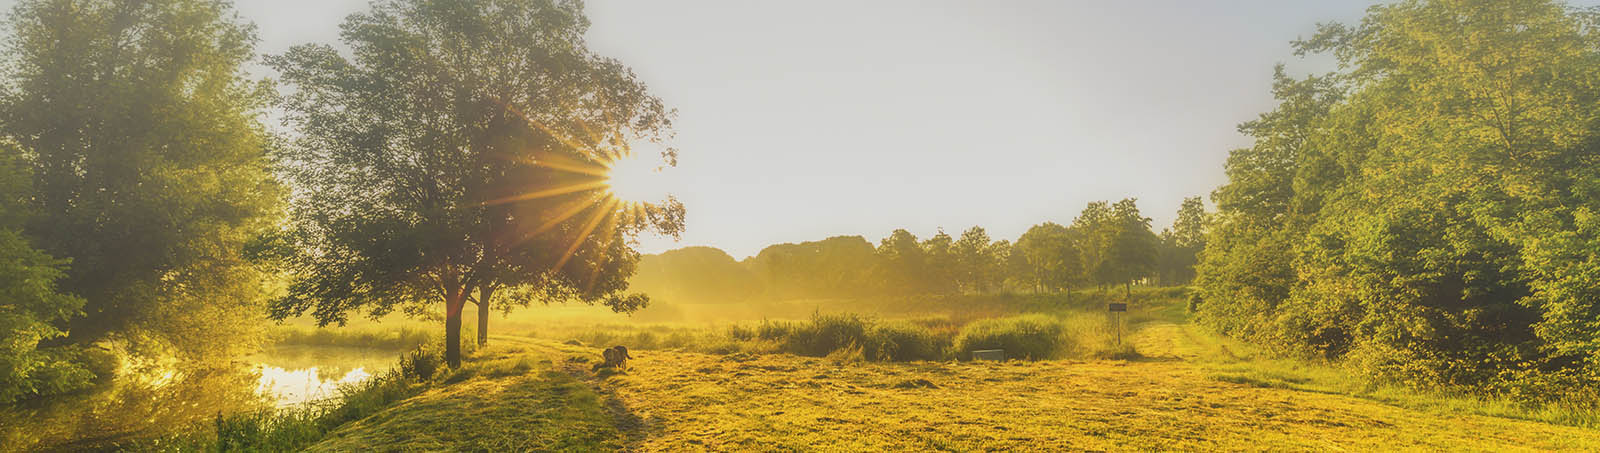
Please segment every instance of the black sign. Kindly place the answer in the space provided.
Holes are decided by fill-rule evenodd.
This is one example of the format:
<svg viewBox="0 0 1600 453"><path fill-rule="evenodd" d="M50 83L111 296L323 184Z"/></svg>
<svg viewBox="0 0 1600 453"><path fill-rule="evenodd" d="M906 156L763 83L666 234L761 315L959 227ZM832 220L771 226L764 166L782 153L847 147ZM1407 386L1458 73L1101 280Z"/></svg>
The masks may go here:
<svg viewBox="0 0 1600 453"><path fill-rule="evenodd" d="M1127 303L1109 303L1109 312L1127 312Z"/></svg>

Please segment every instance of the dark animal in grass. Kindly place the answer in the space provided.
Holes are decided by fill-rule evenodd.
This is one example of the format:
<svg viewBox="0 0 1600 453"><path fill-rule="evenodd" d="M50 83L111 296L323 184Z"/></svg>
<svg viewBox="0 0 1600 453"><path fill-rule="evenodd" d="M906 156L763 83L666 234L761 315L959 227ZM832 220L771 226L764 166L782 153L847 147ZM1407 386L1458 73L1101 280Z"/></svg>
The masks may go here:
<svg viewBox="0 0 1600 453"><path fill-rule="evenodd" d="M602 354L604 361L594 366L593 371L597 371L603 368L610 368L614 370L626 370L627 366L627 360L632 358L625 346L614 346L603 351Z"/></svg>

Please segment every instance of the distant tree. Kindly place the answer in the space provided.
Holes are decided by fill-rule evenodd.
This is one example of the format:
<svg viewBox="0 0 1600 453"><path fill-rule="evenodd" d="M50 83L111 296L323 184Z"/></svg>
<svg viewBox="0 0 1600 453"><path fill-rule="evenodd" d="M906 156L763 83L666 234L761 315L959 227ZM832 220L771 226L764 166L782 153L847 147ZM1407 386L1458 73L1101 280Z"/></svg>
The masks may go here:
<svg viewBox="0 0 1600 453"><path fill-rule="evenodd" d="M1205 239L1205 214L1203 202L1200 197L1190 197L1184 199L1178 210L1176 218L1171 228L1164 230L1161 236L1160 278L1163 284L1182 284L1191 281L1194 275L1194 267L1197 262L1199 252L1204 249Z"/></svg>
<svg viewBox="0 0 1600 453"><path fill-rule="evenodd" d="M814 276L815 286L820 292L820 297L850 297L867 295L872 290L871 271L877 258L876 252L871 243L861 236L835 236L820 241L804 243L814 247L816 259Z"/></svg>
<svg viewBox="0 0 1600 453"><path fill-rule="evenodd" d="M962 291L982 293L990 290L994 284L997 262L992 249L993 243L986 231L982 227L974 226L965 231L952 247L956 263L956 282Z"/></svg>
<svg viewBox="0 0 1600 453"><path fill-rule="evenodd" d="M1000 240L992 243L988 250L989 258L991 264L990 281L991 288L1002 291L1008 290L1018 274L1014 271L1013 262L1015 259L1025 266L1025 260L1018 260L1021 254L1015 252L1015 247L1010 240Z"/></svg>
<svg viewBox="0 0 1600 453"><path fill-rule="evenodd" d="M921 243L926 257L926 265L922 279L924 287L928 291L939 294L946 294L954 292L958 287L957 281L958 271L958 260L954 250L954 242L951 236L939 229L936 234Z"/></svg>
<svg viewBox="0 0 1600 453"><path fill-rule="evenodd" d="M648 302L644 296L624 293L638 257L630 244L637 233L648 228L674 235L682 228L682 206L671 200L661 207L620 202L606 190L605 166L628 153L629 143L659 140L670 126L669 114L622 63L593 55L582 40L588 23L576 1L528 0L384 0L344 21L342 36L353 60L327 45L301 45L268 60L294 89L285 104L302 136L289 151L285 163L298 188L291 229L284 234L295 253L287 260L295 276L287 296L273 304L273 316L280 319L310 311L323 324L344 322L350 311L363 310L376 317L401 306L418 313L437 302L444 307L447 362L459 366L461 310L468 301L479 305L479 343L486 342L490 299L503 288L520 303L575 300L606 305L619 312L633 311ZM675 163L675 153L663 152L664 164Z"/></svg>
<svg viewBox="0 0 1600 453"><path fill-rule="evenodd" d="M1082 275L1081 260L1082 254L1069 228L1050 222L1032 227L1019 238L1012 254L1020 254L1025 260L1032 275L1030 279L1038 289L1067 290L1069 294L1072 286L1080 281Z"/></svg>
<svg viewBox="0 0 1600 453"><path fill-rule="evenodd" d="M746 301L761 294L763 288L756 274L721 250L713 247L688 247L651 255L641 256L636 273L629 279L630 289L649 295L653 303L668 300L683 303L722 303Z"/></svg>
<svg viewBox="0 0 1600 453"><path fill-rule="evenodd" d="M265 84L247 79L244 70L256 39L251 26L239 22L227 2L208 0L21 0L8 20L14 34L5 42L4 94L0 101L0 134L20 144L29 157L33 183L27 203L33 212L24 229L30 242L48 255L72 263L58 283L61 291L82 298L83 309L53 312L40 320L69 327L68 341L81 344L108 338L122 339L136 350L192 361L231 356L252 345L230 339L250 338L267 291L266 275L244 256L245 245L267 231L280 217L282 191L269 171L269 137L258 120L271 96ZM40 255L19 251L43 284L62 269ZM47 296L62 308L75 303Z"/></svg>
<svg viewBox="0 0 1600 453"><path fill-rule="evenodd" d="M1079 279L1101 286L1118 282L1113 274L1113 267L1108 261L1108 254L1115 229L1111 205L1105 201L1090 202L1073 221L1070 228L1076 240L1077 249L1080 255Z"/></svg>
<svg viewBox="0 0 1600 453"><path fill-rule="evenodd" d="M927 290L926 280L927 272L927 255L915 235L903 229L897 229L881 241L876 250L878 258L877 263L879 267L876 273L885 290L891 292L904 292L921 293Z"/></svg>
<svg viewBox="0 0 1600 453"><path fill-rule="evenodd" d="M1158 239L1150 229L1151 219L1142 216L1137 208L1135 199L1129 198L1117 202L1112 208L1111 229L1102 264L1104 273L1109 276L1111 282L1120 283L1125 286L1125 296L1131 298L1131 285L1133 281L1152 276L1156 270Z"/></svg>
<svg viewBox="0 0 1600 453"><path fill-rule="evenodd" d="M809 241L796 244L787 243L768 246L755 256L741 264L761 278L768 297L776 299L822 297L854 297L868 294L876 285L871 276L876 269L876 251L862 236L837 236L818 241Z"/></svg>

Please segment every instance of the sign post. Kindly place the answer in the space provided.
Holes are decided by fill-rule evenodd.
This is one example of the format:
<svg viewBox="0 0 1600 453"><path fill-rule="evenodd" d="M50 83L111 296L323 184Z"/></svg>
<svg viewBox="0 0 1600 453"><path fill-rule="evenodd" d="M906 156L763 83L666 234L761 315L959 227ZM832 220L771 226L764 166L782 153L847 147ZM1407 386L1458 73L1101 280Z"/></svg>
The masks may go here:
<svg viewBox="0 0 1600 453"><path fill-rule="evenodd" d="M1121 347L1121 329L1120 316L1127 311L1127 303L1108 303L1108 309L1110 318L1113 325L1112 327L1115 332L1116 340L1118 346Z"/></svg>

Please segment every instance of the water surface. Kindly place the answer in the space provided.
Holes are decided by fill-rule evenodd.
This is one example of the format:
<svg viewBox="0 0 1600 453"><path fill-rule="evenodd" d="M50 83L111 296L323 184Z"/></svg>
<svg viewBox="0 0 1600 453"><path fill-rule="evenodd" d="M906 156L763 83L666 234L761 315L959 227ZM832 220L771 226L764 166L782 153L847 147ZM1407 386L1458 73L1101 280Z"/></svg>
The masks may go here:
<svg viewBox="0 0 1600 453"><path fill-rule="evenodd" d="M0 451L81 451L114 450L116 444L133 439L157 436L226 414L289 407L339 396L339 388L368 380L396 365L402 350L330 346L278 346L227 364L200 370L158 370L139 376L120 377L88 392L0 408Z"/></svg>

